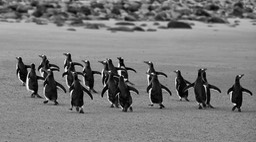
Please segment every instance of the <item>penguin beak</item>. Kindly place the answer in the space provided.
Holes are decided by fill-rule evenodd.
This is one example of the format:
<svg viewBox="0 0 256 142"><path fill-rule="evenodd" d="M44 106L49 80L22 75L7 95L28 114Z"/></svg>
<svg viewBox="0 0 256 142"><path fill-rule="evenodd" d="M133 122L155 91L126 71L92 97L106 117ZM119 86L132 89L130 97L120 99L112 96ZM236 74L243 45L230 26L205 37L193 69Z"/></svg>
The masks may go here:
<svg viewBox="0 0 256 142"><path fill-rule="evenodd" d="M69 53L63 53L63 55L68 56Z"/></svg>
<svg viewBox="0 0 256 142"><path fill-rule="evenodd" d="M19 60L19 57L16 57L17 60Z"/></svg>
<svg viewBox="0 0 256 142"><path fill-rule="evenodd" d="M150 65L150 61L144 61L144 63L148 64L149 65Z"/></svg>

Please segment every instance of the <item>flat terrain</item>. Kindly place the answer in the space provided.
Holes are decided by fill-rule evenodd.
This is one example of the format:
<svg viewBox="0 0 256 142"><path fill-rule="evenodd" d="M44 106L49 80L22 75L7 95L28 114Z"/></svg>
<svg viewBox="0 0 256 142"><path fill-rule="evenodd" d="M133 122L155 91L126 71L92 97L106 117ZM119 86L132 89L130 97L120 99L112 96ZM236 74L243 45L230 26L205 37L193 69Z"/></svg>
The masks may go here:
<svg viewBox="0 0 256 142"><path fill-rule="evenodd" d="M57 27L53 25L38 26L32 23L0 23L0 63L1 67L0 74L0 141L14 142L43 141L47 142L80 141L135 142L162 141L185 142L242 142L256 142L256 41L256 26L253 26L250 20L241 20L240 25L236 27L218 24L210 26L206 24L195 22L192 30L159 30L155 32L119 32L113 33L104 29L98 30L90 30L76 27L76 31L68 31L68 27ZM25 64L35 63L37 68L41 60L37 55L46 54L51 63L61 66L61 71L55 73L55 79L66 87L65 80L61 77L63 70L64 52L70 52L74 61L80 62L84 59L90 60L93 70L101 71L102 65L97 61L111 58L117 66L117 57L122 56L125 60L126 66L136 69L137 73L130 72L130 80L139 91L140 95L132 94L134 111L125 113L116 108L111 108L106 95L102 98L100 94L103 87L100 80L100 76L95 75L95 88L99 93L93 95L95 100L90 100L89 95L84 96L85 104L84 108L85 114L81 114L69 110L69 93L58 92L60 105L56 106L51 102L43 105L43 99L30 98L30 94L17 78L15 74L16 57L21 56ZM190 102L179 101L174 86L174 79L176 75L173 71L179 69L182 73L183 77L191 82L195 81L198 68L207 68L208 82L221 88L222 94L212 91L212 99L211 103L216 109L208 109L198 110L194 95L193 89L188 90ZM156 69L167 74L169 78L159 77L160 82L169 87L174 95L170 96L164 91L164 101L165 109L160 110L159 106L149 107L149 100L146 91L147 84L145 73L148 67L143 61L152 60ZM241 113L231 111L232 105L226 92L233 84L237 74L245 74L241 81L242 86L252 91L254 95L245 94ZM39 94L43 96L42 87L43 81L39 81ZM148 22L148 27L154 28L153 23ZM81 66L77 68L78 72L82 70ZM112 21L105 23L111 25ZM165 26L168 23L160 23Z"/></svg>

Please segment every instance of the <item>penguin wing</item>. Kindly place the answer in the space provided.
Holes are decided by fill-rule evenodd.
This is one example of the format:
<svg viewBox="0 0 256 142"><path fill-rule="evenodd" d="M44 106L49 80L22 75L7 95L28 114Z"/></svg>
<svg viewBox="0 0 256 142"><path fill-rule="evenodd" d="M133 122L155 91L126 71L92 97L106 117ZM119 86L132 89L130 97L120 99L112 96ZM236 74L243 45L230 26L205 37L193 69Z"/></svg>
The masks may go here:
<svg viewBox="0 0 256 142"><path fill-rule="evenodd" d="M72 84L69 89L69 91L70 93L73 89L74 91L74 85Z"/></svg>
<svg viewBox="0 0 256 142"><path fill-rule="evenodd" d="M40 76L37 76L37 80L44 80L44 78Z"/></svg>
<svg viewBox="0 0 256 142"><path fill-rule="evenodd" d="M46 84L48 84L48 81L46 79L43 84L44 87Z"/></svg>
<svg viewBox="0 0 256 142"><path fill-rule="evenodd" d="M233 85L232 87L228 89L227 94L229 94L232 90L233 92L234 87Z"/></svg>
<svg viewBox="0 0 256 142"><path fill-rule="evenodd" d="M186 92L187 90L195 85L195 83L191 83L193 84L190 84L184 88L182 92Z"/></svg>
<svg viewBox="0 0 256 142"><path fill-rule="evenodd" d="M184 79L184 81L188 84L192 84L190 82Z"/></svg>
<svg viewBox="0 0 256 142"><path fill-rule="evenodd" d="M129 67L125 67L126 70L130 70L136 73L137 73L135 69Z"/></svg>
<svg viewBox="0 0 256 142"><path fill-rule="evenodd" d="M252 92L247 89L243 88L242 87L242 91L247 93L251 95L252 96L253 95Z"/></svg>
<svg viewBox="0 0 256 142"><path fill-rule="evenodd" d="M31 68L31 66L27 65L25 65L26 70L27 68Z"/></svg>
<svg viewBox="0 0 256 142"><path fill-rule="evenodd" d="M135 92L135 93L139 94L139 92L136 88L129 86L128 85L129 92L130 90Z"/></svg>
<svg viewBox="0 0 256 142"><path fill-rule="evenodd" d="M117 88L114 94L114 96L117 96L118 93L120 93L120 89L118 88Z"/></svg>
<svg viewBox="0 0 256 142"><path fill-rule="evenodd" d="M59 66L58 66L54 64L49 64L50 67L57 67L55 68L60 69Z"/></svg>
<svg viewBox="0 0 256 142"><path fill-rule="evenodd" d="M83 65L77 62L73 62L74 65L79 65L77 66L83 67Z"/></svg>
<svg viewBox="0 0 256 142"><path fill-rule="evenodd" d="M108 91L108 85L106 84L103 89L101 93L102 98L103 96L106 91L107 89Z"/></svg>
<svg viewBox="0 0 256 142"><path fill-rule="evenodd" d="M81 72L76 72L77 74L82 76L85 77L85 74Z"/></svg>
<svg viewBox="0 0 256 142"><path fill-rule="evenodd" d="M167 75L165 73L161 72L156 72L157 75L162 75L166 77L167 79Z"/></svg>
<svg viewBox="0 0 256 142"><path fill-rule="evenodd" d="M152 83L151 83L147 86L146 90L147 94L149 91L152 87Z"/></svg>
<svg viewBox="0 0 256 142"><path fill-rule="evenodd" d="M64 72L62 75L63 78L65 75L68 75L68 72Z"/></svg>
<svg viewBox="0 0 256 142"><path fill-rule="evenodd" d="M56 81L56 86L60 88L64 91L65 94L66 92L66 88L65 90L64 86L57 82Z"/></svg>
<svg viewBox="0 0 256 142"><path fill-rule="evenodd" d="M93 74L97 74L101 75L101 72L97 71L92 71Z"/></svg>
<svg viewBox="0 0 256 142"><path fill-rule="evenodd" d="M91 93L90 94L90 90L89 92L85 87L81 86L84 92L86 92L90 97L92 101L93 99L93 97Z"/></svg>
<svg viewBox="0 0 256 142"><path fill-rule="evenodd" d="M165 86L161 84L161 88L167 91L170 95L171 97L172 94L170 90Z"/></svg>
<svg viewBox="0 0 256 142"><path fill-rule="evenodd" d="M208 85L209 88L219 92L220 94L221 92L221 90L217 87L213 85L209 84Z"/></svg>

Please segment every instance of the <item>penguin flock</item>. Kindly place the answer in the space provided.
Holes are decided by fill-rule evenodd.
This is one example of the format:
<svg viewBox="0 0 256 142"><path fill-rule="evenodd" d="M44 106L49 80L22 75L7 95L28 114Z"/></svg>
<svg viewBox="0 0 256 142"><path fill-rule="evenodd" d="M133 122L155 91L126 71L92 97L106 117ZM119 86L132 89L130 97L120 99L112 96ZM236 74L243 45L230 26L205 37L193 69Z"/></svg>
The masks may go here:
<svg viewBox="0 0 256 142"><path fill-rule="evenodd" d="M104 97L104 94L107 94L107 98L110 103L110 107L122 108L122 112L133 111L132 105L133 99L132 101L131 91L139 95L139 91L134 87L135 85L129 79L128 70L137 73L135 69L125 66L123 57L116 57L119 62L117 66L114 66L112 59L108 59L98 62L102 64L103 68L101 72L92 70L89 60L84 60L80 61L85 64L83 65L80 63L72 61L71 54L69 53L63 53L66 57L64 61L64 71L61 77L65 77L67 89L70 94L70 111L75 107L77 112L84 113L83 107L84 103L84 91L93 101L93 97L92 93L98 93L94 88L94 75L100 75L102 85L104 86L101 91L101 97ZM44 105L50 101L54 103L54 105L58 105L58 89L61 89L65 94L67 91L64 86L55 80L54 75L54 71L60 71L60 69L57 65L50 63L46 55L38 55L42 59L37 69L41 75L37 77L35 64L27 65L23 63L22 57L15 57L18 61L16 67L16 74L21 83L30 92L32 92L31 97L34 98L45 98ZM180 70L175 70L176 75L175 82L175 89L180 101L184 100L189 102L188 95L188 90L193 87L194 89L195 99L198 105L198 109L209 108L214 108L211 104L211 90L221 93L220 89L214 85L210 84L207 80L206 75L206 68L202 68L198 70L197 79L192 83L184 79ZM148 65L148 69L146 72L147 85L146 92L148 93L150 102L149 106L153 106L155 104L159 105L160 110L166 107L163 104L163 89L172 97L172 92L168 87L163 85L158 78L159 75L167 77L167 75L163 72L157 71L154 67L153 62L149 61L144 61L144 63ZM227 94L230 95L230 99L234 106L232 110L233 112L236 108L240 113L243 100L243 92L252 95L252 92L242 87L239 80L245 75L241 74L236 76L234 85L228 89ZM39 85L38 84L38 80L43 80L43 97L38 94ZM75 66L83 67L82 71L76 71ZM81 81L77 76L81 76L83 81ZM29 67L31 71L27 71Z"/></svg>

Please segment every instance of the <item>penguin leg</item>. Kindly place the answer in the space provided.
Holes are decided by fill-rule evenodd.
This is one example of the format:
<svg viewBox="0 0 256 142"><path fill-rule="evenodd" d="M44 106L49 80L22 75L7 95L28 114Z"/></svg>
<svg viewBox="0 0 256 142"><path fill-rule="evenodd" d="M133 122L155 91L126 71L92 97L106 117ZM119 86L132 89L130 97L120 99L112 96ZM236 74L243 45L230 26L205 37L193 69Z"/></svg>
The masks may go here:
<svg viewBox="0 0 256 142"><path fill-rule="evenodd" d="M162 104L158 104L160 105L160 109L162 109L166 107Z"/></svg>
<svg viewBox="0 0 256 142"><path fill-rule="evenodd" d="M203 102L202 105L205 109L206 105L205 102L204 104Z"/></svg>
<svg viewBox="0 0 256 142"><path fill-rule="evenodd" d="M241 108L240 107L236 107L238 108L238 112L241 112Z"/></svg>
<svg viewBox="0 0 256 142"><path fill-rule="evenodd" d="M58 105L59 103L58 104L57 100L54 100L54 105Z"/></svg>
<svg viewBox="0 0 256 142"><path fill-rule="evenodd" d="M233 112L235 110L237 106L235 105L232 109Z"/></svg>
<svg viewBox="0 0 256 142"><path fill-rule="evenodd" d="M133 111L133 109L131 105L129 109L132 113Z"/></svg>
<svg viewBox="0 0 256 142"><path fill-rule="evenodd" d="M35 98L35 96L34 91L31 95L31 98Z"/></svg>
<svg viewBox="0 0 256 142"><path fill-rule="evenodd" d="M76 111L79 112L79 107L76 107Z"/></svg>
<svg viewBox="0 0 256 142"><path fill-rule="evenodd" d="M114 104L111 104L110 108L114 108Z"/></svg>
<svg viewBox="0 0 256 142"><path fill-rule="evenodd" d="M189 101L189 100L186 96L185 99L188 103Z"/></svg>
<svg viewBox="0 0 256 142"><path fill-rule="evenodd" d="M73 105L71 105L69 109L70 110L72 111L73 107Z"/></svg>
<svg viewBox="0 0 256 142"><path fill-rule="evenodd" d="M84 113L83 108L83 106L82 106L79 112L80 113Z"/></svg>
<svg viewBox="0 0 256 142"><path fill-rule="evenodd" d="M201 104L197 104L199 105L198 109L202 109L202 108Z"/></svg>
<svg viewBox="0 0 256 142"><path fill-rule="evenodd" d="M38 94L36 94L34 95L38 98L42 98L40 99L44 98Z"/></svg>

